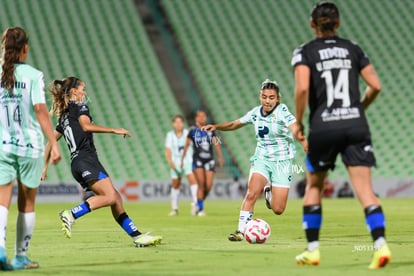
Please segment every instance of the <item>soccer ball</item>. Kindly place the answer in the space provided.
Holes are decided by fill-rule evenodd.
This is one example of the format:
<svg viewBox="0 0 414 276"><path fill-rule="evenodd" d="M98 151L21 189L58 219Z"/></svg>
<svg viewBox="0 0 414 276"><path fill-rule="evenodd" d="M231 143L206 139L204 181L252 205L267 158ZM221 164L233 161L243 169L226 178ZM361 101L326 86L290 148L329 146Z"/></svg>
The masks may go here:
<svg viewBox="0 0 414 276"><path fill-rule="evenodd" d="M244 234L246 241L252 244L257 243L261 244L266 242L269 238L271 234L271 229L268 223L265 221L261 219L253 219L246 224Z"/></svg>

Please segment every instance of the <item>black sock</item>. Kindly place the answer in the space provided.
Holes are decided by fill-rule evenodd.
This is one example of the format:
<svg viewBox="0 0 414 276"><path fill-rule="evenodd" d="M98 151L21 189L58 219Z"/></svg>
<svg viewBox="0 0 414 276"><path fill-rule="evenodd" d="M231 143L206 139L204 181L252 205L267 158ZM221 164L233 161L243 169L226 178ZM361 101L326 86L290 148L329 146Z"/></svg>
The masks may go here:
<svg viewBox="0 0 414 276"><path fill-rule="evenodd" d="M376 241L377 239L382 237L385 238L385 217L382 210L381 206L377 205L372 205L364 209L366 219L366 223L371 234L373 241Z"/></svg>
<svg viewBox="0 0 414 276"><path fill-rule="evenodd" d="M138 236L142 234L138 229L133 222L128 216L126 213L121 213L116 220L120 226L124 229L125 232L133 238Z"/></svg>
<svg viewBox="0 0 414 276"><path fill-rule="evenodd" d="M318 241L319 239L319 233L322 221L322 210L321 205L311 205L307 206L303 206L303 227L305 231L307 240L309 242Z"/></svg>

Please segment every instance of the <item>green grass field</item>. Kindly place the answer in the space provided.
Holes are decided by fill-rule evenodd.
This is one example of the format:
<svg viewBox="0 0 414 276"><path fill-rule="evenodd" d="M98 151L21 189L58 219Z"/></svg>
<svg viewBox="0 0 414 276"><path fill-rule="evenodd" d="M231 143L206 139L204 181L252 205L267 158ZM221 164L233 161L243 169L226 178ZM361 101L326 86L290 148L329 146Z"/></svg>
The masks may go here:
<svg viewBox="0 0 414 276"><path fill-rule="evenodd" d="M161 246L147 248L135 248L130 240L112 218L109 209L98 210L78 220L74 226L72 239L66 239L61 232L57 214L60 209L72 207L72 204L37 204L36 226L29 253L29 257L40 262L41 268L37 270L10 272L16 275L89 275L93 274L106 275L288 275L354 275L405 275L412 274L414 270L413 244L414 240L413 199L381 199L387 218L387 236L393 255L392 263L384 269L377 271L369 271L367 267L371 258L371 239L365 226L363 212L355 199L335 199L324 201L323 209L324 217L323 228L321 232L321 264L317 267L297 267L293 257L305 248L304 234L301 228L301 200L290 200L286 212L281 216L276 216L266 209L262 199L257 205L255 216L266 220L272 228L272 235L267 243L260 245L251 245L246 242L234 243L227 241L226 235L236 229L240 201L206 201L207 217L190 217L189 212L190 207L188 202L180 202L180 217L167 217L169 206L168 202L151 203L126 203L126 210L142 231L152 231L165 237ZM10 256L14 251L16 208L13 204L9 217L7 248Z"/></svg>

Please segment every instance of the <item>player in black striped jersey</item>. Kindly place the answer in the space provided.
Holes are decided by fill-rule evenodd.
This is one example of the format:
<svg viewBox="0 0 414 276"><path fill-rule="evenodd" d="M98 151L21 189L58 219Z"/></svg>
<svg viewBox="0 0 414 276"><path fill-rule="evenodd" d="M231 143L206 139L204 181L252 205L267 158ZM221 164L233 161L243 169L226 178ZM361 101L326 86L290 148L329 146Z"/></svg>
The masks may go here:
<svg viewBox="0 0 414 276"><path fill-rule="evenodd" d="M62 229L66 237L70 238L72 234L71 228L75 220L89 213L93 210L110 206L113 217L127 234L132 238L137 247L141 247L160 243L161 237L141 233L133 222L128 216L124 209L121 196L114 186L108 174L99 161L95 146L93 140L93 133L111 133L130 137L131 135L128 130L121 128L111 128L94 124L87 105L85 103L86 91L84 82L76 77L69 77L62 80L55 80L52 85L51 90L53 97L53 102L52 113L56 114L58 118L58 122L55 133L56 139L64 138L71 154L71 169L74 177L84 189L91 190L96 194L88 198L82 203L70 210L65 210L59 213L62 223ZM45 163L42 178L45 180L50 150L49 143L45 151Z"/></svg>
<svg viewBox="0 0 414 276"><path fill-rule="evenodd" d="M385 240L385 219L379 201L373 192L370 167L375 166L375 159L372 148L371 137L365 114L365 110L374 100L380 91L381 85L373 66L363 51L356 43L338 36L335 32L339 26L339 12L337 7L334 3L322 2L315 5L311 15L310 25L316 34L316 38L294 50L292 61L296 83L295 92L296 116L298 123L302 122L307 102L310 108L309 127L309 149L306 160L307 170L307 189L304 197L303 224L308 242L307 250L296 257L297 264L319 264L320 259L319 250L319 232L322 220L321 203L321 191L323 187L323 181L329 169L334 169L335 162L337 155L341 154L342 159L347 168L354 190L365 211L366 222L373 238L375 251L373 259L369 267L373 269L383 267L389 262L391 255ZM359 87L359 75L367 85L364 96L361 101Z"/></svg>

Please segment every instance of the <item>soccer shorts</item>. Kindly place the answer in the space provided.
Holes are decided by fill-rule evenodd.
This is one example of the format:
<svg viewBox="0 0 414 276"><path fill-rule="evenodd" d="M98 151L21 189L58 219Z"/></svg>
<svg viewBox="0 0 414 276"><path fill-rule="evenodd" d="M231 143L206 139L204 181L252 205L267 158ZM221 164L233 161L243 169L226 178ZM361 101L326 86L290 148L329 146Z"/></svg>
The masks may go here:
<svg viewBox="0 0 414 276"><path fill-rule="evenodd" d="M198 168L202 168L206 171L215 171L215 160L213 159L207 159L197 158L193 157L193 161L192 168L194 170Z"/></svg>
<svg viewBox="0 0 414 276"><path fill-rule="evenodd" d="M2 151L0 153L0 185L4 185L9 183L13 180L17 178L23 184L29 188L38 188L40 184L40 180L42 173L44 161L44 157L35 158L23 157L13 154Z"/></svg>
<svg viewBox="0 0 414 276"><path fill-rule="evenodd" d="M76 181L80 183L80 184L84 189L88 189L89 185L94 182L97 181L108 178L108 174L102 165L99 161L97 155L91 155L81 156L79 155L73 159L71 165L72 174Z"/></svg>
<svg viewBox="0 0 414 276"><path fill-rule="evenodd" d="M306 159L306 166L310 172L320 171L324 171L335 168L335 163L337 155L340 154L343 162L346 166L362 166L371 167L376 166L376 161L373 150L369 129L365 128L348 128L350 129L337 130L315 131L310 132L308 139L309 149Z"/></svg>
<svg viewBox="0 0 414 276"><path fill-rule="evenodd" d="M292 159L277 161L271 161L260 159L253 157L251 160L251 166L249 175L249 179L253 173L258 173L265 177L272 186L277 187L290 188L293 176L292 163Z"/></svg>
<svg viewBox="0 0 414 276"><path fill-rule="evenodd" d="M176 179L181 178L192 173L192 161L184 161L184 166L185 167L181 168L181 160L174 160L174 165L175 163L176 170L170 169L170 173L171 179Z"/></svg>

